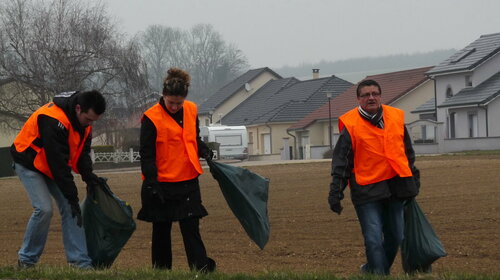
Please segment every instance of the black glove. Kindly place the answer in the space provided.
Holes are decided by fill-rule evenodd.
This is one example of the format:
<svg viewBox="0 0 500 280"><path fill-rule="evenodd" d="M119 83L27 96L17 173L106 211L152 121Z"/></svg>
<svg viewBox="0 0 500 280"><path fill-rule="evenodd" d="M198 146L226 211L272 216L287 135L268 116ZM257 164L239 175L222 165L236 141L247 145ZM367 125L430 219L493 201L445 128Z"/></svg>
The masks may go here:
<svg viewBox="0 0 500 280"><path fill-rule="evenodd" d="M328 200L330 207L331 211L332 211L340 215L343 209L342 205L341 204L340 200L339 200L332 196L329 196Z"/></svg>
<svg viewBox="0 0 500 280"><path fill-rule="evenodd" d="M103 177L99 177L95 175L91 180L87 181L87 192L92 191L93 191L96 186L105 184L107 182L107 178Z"/></svg>
<svg viewBox="0 0 500 280"><path fill-rule="evenodd" d="M78 201L70 201L69 204L70 204L72 217L77 219L77 223L78 227L82 227L82 218L80 206L79 207Z"/></svg>
<svg viewBox="0 0 500 280"><path fill-rule="evenodd" d="M203 158L208 161L208 160L212 160L214 157L214 152L210 149L206 149L208 150L204 153Z"/></svg>
<svg viewBox="0 0 500 280"><path fill-rule="evenodd" d="M331 210L339 215L340 215L343 209L343 207L342 207L340 202L339 202L335 204L331 204L330 207Z"/></svg>

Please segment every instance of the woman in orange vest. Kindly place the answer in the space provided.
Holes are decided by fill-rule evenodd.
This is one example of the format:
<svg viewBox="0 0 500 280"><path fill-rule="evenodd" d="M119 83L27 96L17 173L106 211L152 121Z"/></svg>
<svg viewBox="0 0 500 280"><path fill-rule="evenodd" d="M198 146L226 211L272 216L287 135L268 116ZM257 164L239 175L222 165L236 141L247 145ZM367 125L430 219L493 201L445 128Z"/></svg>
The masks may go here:
<svg viewBox="0 0 500 280"><path fill-rule="evenodd" d="M15 170L22 182L27 192L33 207L33 212L27 226L22 245L18 253L18 265L22 268L28 268L34 266L38 261L43 251L48 235L51 218L53 214L51 196L55 199L61 215L64 247L68 263L81 268L91 268L91 260L88 255L77 190L72 172L81 174L83 180L90 186L96 183L98 177L93 173L90 155L92 123L100 118L104 112L106 105L104 97L97 91L67 92L56 95L53 101L43 106L33 113L24 125L11 147L11 153L14 163Z"/></svg>
<svg viewBox="0 0 500 280"><path fill-rule="evenodd" d="M361 272L386 275L390 273L390 269L403 239L404 228L403 205L404 200L417 196L419 187L419 170L414 166L415 156L409 135L404 124L404 114L402 110L381 104L381 89L379 84L372 80L364 80L357 86L357 98L359 106L342 115L339 119L339 130L341 134L333 152L332 165L332 179L328 200L331 210L339 215L342 211L341 201L344 197L343 192L348 183L350 187L351 199L354 204L364 239L367 262L361 266Z"/></svg>
<svg viewBox="0 0 500 280"><path fill-rule="evenodd" d="M147 110L144 114L141 121L140 146L141 166L143 181L141 192L142 207L138 214L138 219L153 223L152 230L152 264L154 268L163 269L172 269L171 234L172 223L178 221L182 235L189 266L192 269L208 272L215 270L216 265L215 261L208 257L199 230L199 219L208 214L202 203L198 178L203 172L199 159L201 157L205 158L212 157L213 153L201 140L199 136L199 122L197 114L197 106L192 102L186 100L190 83L190 76L186 71L176 68L170 68L163 84L163 94L158 103Z"/></svg>

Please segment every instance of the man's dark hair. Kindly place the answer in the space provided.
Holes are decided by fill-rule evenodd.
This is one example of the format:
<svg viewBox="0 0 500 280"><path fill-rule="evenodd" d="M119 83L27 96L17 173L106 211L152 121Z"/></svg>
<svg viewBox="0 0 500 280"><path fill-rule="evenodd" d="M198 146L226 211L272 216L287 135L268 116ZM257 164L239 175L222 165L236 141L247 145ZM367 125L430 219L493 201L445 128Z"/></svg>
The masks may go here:
<svg viewBox="0 0 500 280"><path fill-rule="evenodd" d="M358 98L360 96L360 92L361 88L368 86L376 86L381 94L382 92L380 85L374 80L368 79L369 80L364 80L358 84L356 92Z"/></svg>
<svg viewBox="0 0 500 280"><path fill-rule="evenodd" d="M78 93L76 104L79 104L82 111L86 113L89 109L93 109L93 110L97 115L101 115L105 111L106 107L106 102L103 96L99 91L95 90L90 90L92 91L87 91Z"/></svg>

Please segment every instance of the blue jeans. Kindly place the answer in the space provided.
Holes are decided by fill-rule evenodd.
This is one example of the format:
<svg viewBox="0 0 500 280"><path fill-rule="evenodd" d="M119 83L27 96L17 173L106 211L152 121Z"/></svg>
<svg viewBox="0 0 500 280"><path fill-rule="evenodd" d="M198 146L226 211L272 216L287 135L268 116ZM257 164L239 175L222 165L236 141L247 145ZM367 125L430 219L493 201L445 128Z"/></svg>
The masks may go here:
<svg viewBox="0 0 500 280"><path fill-rule="evenodd" d="M17 174L24 186L31 201L32 206L34 210L28 222L22 245L18 253L20 261L27 264L33 264L37 263L43 251L48 235L51 218L53 214L51 195L57 203L61 217L62 227L63 241L67 262L81 268L87 268L91 267L91 260L88 255L87 250L84 227L78 227L76 219L72 217L70 205L54 181L49 179L41 174L28 169L21 165L16 163L14 167Z"/></svg>
<svg viewBox="0 0 500 280"><path fill-rule="evenodd" d="M390 268L392 265L404 237L404 212L403 201L398 199L384 200L371 202L355 206L356 211L361 227L364 238L365 247L367 260L367 264L361 269L365 272L384 275L390 274Z"/></svg>

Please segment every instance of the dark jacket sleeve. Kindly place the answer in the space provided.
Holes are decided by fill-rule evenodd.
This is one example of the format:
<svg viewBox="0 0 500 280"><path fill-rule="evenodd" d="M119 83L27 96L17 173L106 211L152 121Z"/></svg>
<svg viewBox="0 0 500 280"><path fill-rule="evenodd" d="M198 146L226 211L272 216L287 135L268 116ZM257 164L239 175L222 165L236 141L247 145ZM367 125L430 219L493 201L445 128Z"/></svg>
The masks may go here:
<svg viewBox="0 0 500 280"><path fill-rule="evenodd" d="M68 142L69 132L58 120L44 115L43 115L38 118L38 124L41 141L46 153L47 162L55 182L62 192L66 199L71 202L78 202L78 193L70 167L68 164L69 156L69 146Z"/></svg>
<svg viewBox="0 0 500 280"><path fill-rule="evenodd" d="M198 155L200 157L205 158L208 156L210 152L210 148L207 146L205 142L203 142L200 136L199 118L197 116L196 125L197 137Z"/></svg>
<svg viewBox="0 0 500 280"><path fill-rule="evenodd" d="M404 131L404 137L405 153L408 160L409 167L413 175L409 177L401 177L397 176L388 180L388 182L392 195L402 199L409 199L414 197L419 194L420 184L420 174L419 170L415 166L415 153L412 146L411 139L407 130L405 126Z"/></svg>
<svg viewBox="0 0 500 280"><path fill-rule="evenodd" d="M416 155L412 145L411 139L408 132L406 126L404 129L404 136L405 152L408 159L410 169L411 169L415 183L416 183L418 188L420 187L420 173L419 169L415 166Z"/></svg>
<svg viewBox="0 0 500 280"><path fill-rule="evenodd" d="M91 182L97 179L97 174L96 176L93 172L92 165L92 161L90 156L91 146L92 137L92 133L90 133L84 144L84 145L78 164L78 170L82 177L82 180L86 182L87 183Z"/></svg>
<svg viewBox="0 0 500 280"><path fill-rule="evenodd" d="M352 148L352 144L350 136L347 129L343 129L333 151L332 162L332 169L331 171L332 181L330 185L329 200L330 204L340 202L344 197L343 191L344 191L346 187L351 176L351 171L353 167L354 154Z"/></svg>
<svg viewBox="0 0 500 280"><path fill-rule="evenodd" d="M153 123L148 117L144 115L141 122L140 139L140 146L141 168L142 173L145 178L145 184L154 184L158 182L157 179L156 152L156 143L157 133L156 128Z"/></svg>

